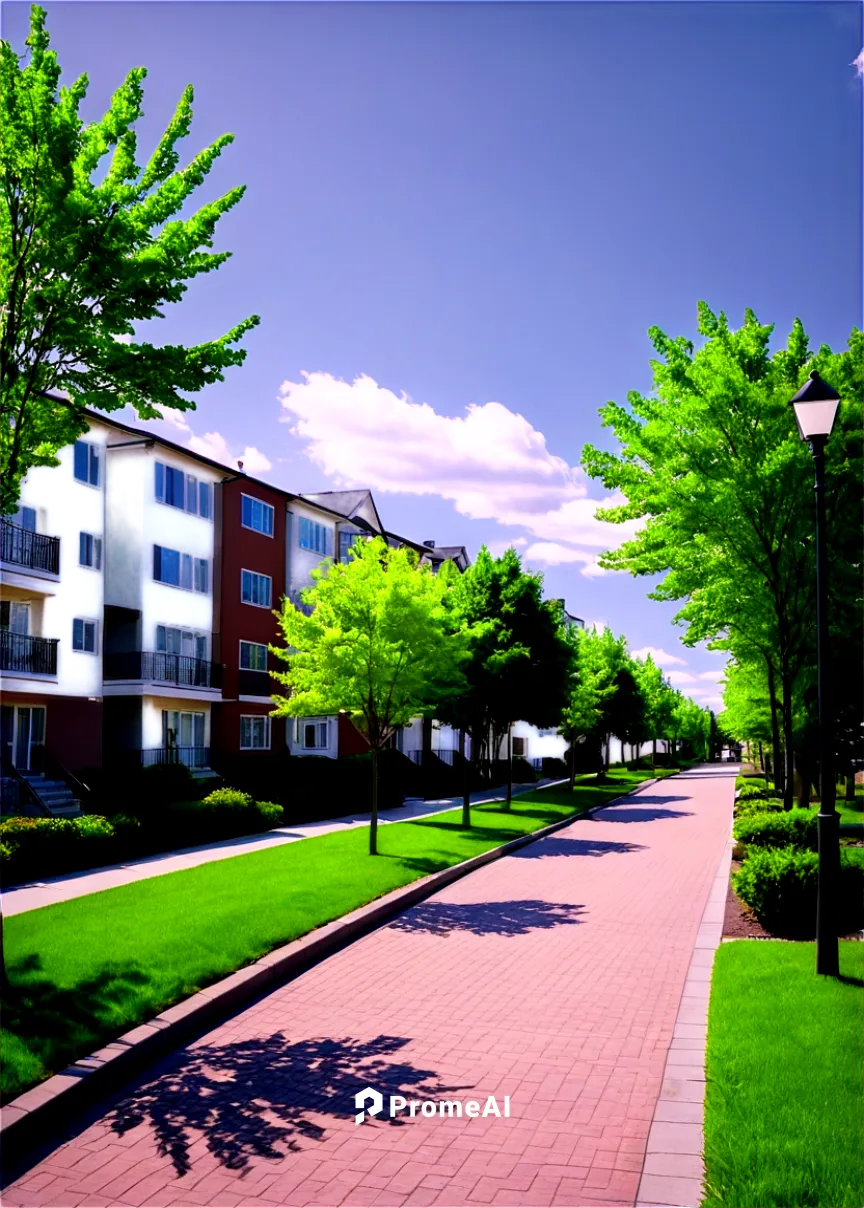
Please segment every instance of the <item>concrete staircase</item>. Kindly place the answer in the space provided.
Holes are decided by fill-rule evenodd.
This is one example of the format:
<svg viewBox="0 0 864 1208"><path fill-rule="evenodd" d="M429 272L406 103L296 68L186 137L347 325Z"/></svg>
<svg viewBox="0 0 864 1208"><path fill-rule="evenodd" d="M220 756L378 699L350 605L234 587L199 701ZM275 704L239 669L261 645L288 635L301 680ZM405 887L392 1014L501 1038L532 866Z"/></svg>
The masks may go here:
<svg viewBox="0 0 864 1208"><path fill-rule="evenodd" d="M32 772L21 772L22 777L45 808L53 816L70 818L80 816L80 803L73 795L70 789L63 781L50 779L43 774Z"/></svg>

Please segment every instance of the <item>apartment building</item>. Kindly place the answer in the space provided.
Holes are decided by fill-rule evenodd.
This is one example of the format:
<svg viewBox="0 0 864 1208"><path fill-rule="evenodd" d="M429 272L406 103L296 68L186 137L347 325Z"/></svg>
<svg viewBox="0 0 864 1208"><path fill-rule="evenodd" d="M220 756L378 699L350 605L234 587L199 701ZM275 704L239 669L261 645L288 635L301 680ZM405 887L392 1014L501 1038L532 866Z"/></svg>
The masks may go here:
<svg viewBox="0 0 864 1208"><path fill-rule="evenodd" d="M0 754L4 763L25 772L43 767L46 757L72 768L98 767L102 759L102 670L106 532L106 489L107 445L114 432L109 424L94 420L86 437L60 451L58 467L35 467L25 478L17 514L0 518Z"/></svg>
<svg viewBox="0 0 864 1208"><path fill-rule="evenodd" d="M213 658L214 564L216 548L214 523L215 491L225 473L224 467L128 427L115 424L106 448L106 485L103 725L106 762L129 766L145 766L178 760L195 769L209 769L213 704L221 699L221 668Z"/></svg>

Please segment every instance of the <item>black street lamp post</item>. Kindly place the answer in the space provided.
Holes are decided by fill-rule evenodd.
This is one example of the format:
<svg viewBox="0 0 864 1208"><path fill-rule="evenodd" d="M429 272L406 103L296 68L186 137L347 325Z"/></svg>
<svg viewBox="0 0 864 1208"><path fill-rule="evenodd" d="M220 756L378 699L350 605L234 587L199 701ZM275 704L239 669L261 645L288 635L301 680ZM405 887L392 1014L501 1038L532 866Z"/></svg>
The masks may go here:
<svg viewBox="0 0 864 1208"><path fill-rule="evenodd" d="M841 397L813 371L807 382L791 401L802 440L809 442L814 461L816 512L817 648L820 784L820 807L818 817L818 884L816 932L817 974L835 976L839 975L839 962L837 901L840 871L839 816L835 809L835 776L830 689L828 610L827 534L826 517L825 448L833 426Z"/></svg>

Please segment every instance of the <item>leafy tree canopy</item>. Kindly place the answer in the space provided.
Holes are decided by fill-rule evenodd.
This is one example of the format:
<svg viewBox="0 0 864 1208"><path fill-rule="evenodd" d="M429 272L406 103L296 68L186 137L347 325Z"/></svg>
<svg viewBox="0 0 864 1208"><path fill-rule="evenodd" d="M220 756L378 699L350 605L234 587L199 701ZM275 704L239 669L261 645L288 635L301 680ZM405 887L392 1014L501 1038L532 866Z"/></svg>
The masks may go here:
<svg viewBox="0 0 864 1208"><path fill-rule="evenodd" d="M187 87L169 124L143 169L138 163L135 124L142 114L145 68L134 68L114 94L109 111L99 120L85 125L78 113L89 86L86 74L62 88L56 53L50 49L44 8L33 5L26 64L4 40L0 48L0 512L14 511L23 477L31 466L56 465L56 453L86 430L84 407L112 411L130 404L144 420L161 417L160 406L186 411L195 404L184 396L222 379L225 367L241 364L246 354L237 343L260 320L252 315L218 338L194 346L158 345L135 339L134 323L163 317L163 306L181 301L189 280L218 268L231 253L210 251L218 218L238 203L245 189L237 186L184 219L177 215L234 136L226 133L180 169L177 145L190 132L193 92ZM44 397L52 390L66 393L66 402Z"/></svg>

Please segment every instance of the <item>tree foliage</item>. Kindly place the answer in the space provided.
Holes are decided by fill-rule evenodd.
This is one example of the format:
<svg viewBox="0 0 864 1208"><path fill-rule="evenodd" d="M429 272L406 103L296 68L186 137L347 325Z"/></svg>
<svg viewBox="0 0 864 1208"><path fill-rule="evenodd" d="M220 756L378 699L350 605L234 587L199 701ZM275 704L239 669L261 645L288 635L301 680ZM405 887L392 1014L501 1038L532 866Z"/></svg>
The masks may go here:
<svg viewBox="0 0 864 1208"><path fill-rule="evenodd" d="M0 513L14 510L23 477L31 466L56 465L56 453L86 430L84 407L111 411L131 404L144 419L160 418L160 407L185 410L195 406L185 395L223 378L224 368L242 363L246 353L235 345L259 319L252 315L218 338L190 347L136 340L134 323L163 317L163 306L181 301L190 280L217 269L231 254L211 251L217 220L240 201L245 189L237 186L185 218L178 215L234 136L226 133L180 168L177 145L191 130L193 91L187 87L166 130L143 168L138 164L135 125L142 114L145 68L134 68L115 93L106 115L86 125L78 114L89 84L85 74L63 88L56 53L50 49L44 9L33 5L26 64L6 41L0 43L0 496ZM65 392L65 402L44 397L51 391Z"/></svg>
<svg viewBox="0 0 864 1208"><path fill-rule="evenodd" d="M348 563L327 562L312 572L314 584L301 593L302 602L312 610L308 615L284 598L278 620L287 645L270 649L287 664L287 671L272 673L290 692L274 696L276 715L311 716L346 712L371 745L374 760L399 726L432 709L445 694L457 692L464 682L460 666L464 660L466 637L449 629L445 596L452 590L448 579L434 576L427 565L418 566L416 555L407 549L392 549L380 537L354 543ZM376 852L377 808L377 761L373 775L373 818L370 833L370 853Z"/></svg>
<svg viewBox="0 0 864 1208"><path fill-rule="evenodd" d="M845 352L835 354L825 345L812 356L802 324L796 319L784 349L768 350L773 327L761 325L748 309L741 329L731 330L726 317L699 303L699 332L705 341L698 350L685 337L671 338L655 327L648 332L661 359L652 362L654 392L649 397L630 391L627 408L610 401L600 412L604 425L612 429L621 447L617 454L585 446L582 462L588 473L625 497L626 503L597 513L609 521L641 520L636 537L602 556L601 565L639 575L666 574L650 597L685 602L675 619L686 626L685 644L707 641L731 654L738 663L762 664L770 705L785 752L785 793L791 805L791 773L796 711L815 707L808 685L815 665L815 598L813 468L809 451L799 438L789 400L813 367L843 395L827 454L832 628L841 642L861 633L862 403L864 396L864 335L854 329Z"/></svg>

